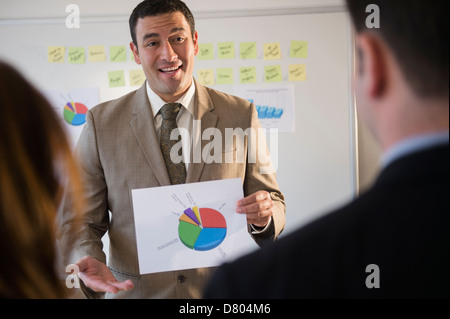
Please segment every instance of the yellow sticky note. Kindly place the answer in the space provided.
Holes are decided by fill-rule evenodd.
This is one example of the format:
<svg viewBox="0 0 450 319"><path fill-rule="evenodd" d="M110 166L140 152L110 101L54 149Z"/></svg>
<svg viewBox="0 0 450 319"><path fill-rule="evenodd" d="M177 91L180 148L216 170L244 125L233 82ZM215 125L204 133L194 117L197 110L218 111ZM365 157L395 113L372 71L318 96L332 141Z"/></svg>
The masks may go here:
<svg viewBox="0 0 450 319"><path fill-rule="evenodd" d="M240 43L240 58L245 60L248 59L257 59L257 43L255 42L242 42L244 43Z"/></svg>
<svg viewBox="0 0 450 319"><path fill-rule="evenodd" d="M130 86L140 86L144 83L146 79L145 74L142 69L138 69L134 70L130 70L129 73L130 82Z"/></svg>
<svg viewBox="0 0 450 319"><path fill-rule="evenodd" d="M88 58L89 62L105 62L106 60L105 47L102 45L97 45L95 46L89 46L88 51Z"/></svg>
<svg viewBox="0 0 450 319"><path fill-rule="evenodd" d="M197 78L200 84L205 85L214 85L214 70L212 69L200 69L202 70L198 70L198 76Z"/></svg>
<svg viewBox="0 0 450 319"><path fill-rule="evenodd" d="M240 83L244 84L253 83L257 83L257 76L256 67L241 67L240 70Z"/></svg>
<svg viewBox="0 0 450 319"><path fill-rule="evenodd" d="M233 68L218 68L217 71L217 84L233 84L234 82Z"/></svg>
<svg viewBox="0 0 450 319"><path fill-rule="evenodd" d="M110 49L110 61L113 62L125 62L126 60L126 47L124 46L111 46Z"/></svg>
<svg viewBox="0 0 450 319"><path fill-rule="evenodd" d="M116 87L120 87L125 86L125 82L124 71L109 71L108 74L109 87L111 88Z"/></svg>
<svg viewBox="0 0 450 319"><path fill-rule="evenodd" d="M281 52L281 48L280 43L267 43L265 44L264 45L264 60L270 60L281 59L282 57Z"/></svg>
<svg viewBox="0 0 450 319"><path fill-rule="evenodd" d="M85 62L85 48L83 47L69 47L68 50L68 63L73 64L84 64Z"/></svg>
<svg viewBox="0 0 450 319"><path fill-rule="evenodd" d="M203 44L199 44L199 52L197 56L198 59L201 60L212 60L214 57L214 53L213 44L211 43L205 43Z"/></svg>
<svg viewBox="0 0 450 319"><path fill-rule="evenodd" d="M270 83L275 82L280 82L283 80L282 73L281 65L276 65L274 66L265 66L265 81Z"/></svg>
<svg viewBox="0 0 450 319"><path fill-rule="evenodd" d="M235 46L234 42L223 42L218 44L218 58L221 59L234 59L235 57Z"/></svg>
<svg viewBox="0 0 450 319"><path fill-rule="evenodd" d="M297 64L293 65L289 65L289 81L306 81L306 68L305 64Z"/></svg>
<svg viewBox="0 0 450 319"><path fill-rule="evenodd" d="M290 57L297 58L307 58L308 52L308 42L304 41L292 41L291 44L290 53Z"/></svg>
<svg viewBox="0 0 450 319"><path fill-rule="evenodd" d="M63 46L48 46L48 62L51 63L64 63L65 61L65 47Z"/></svg>

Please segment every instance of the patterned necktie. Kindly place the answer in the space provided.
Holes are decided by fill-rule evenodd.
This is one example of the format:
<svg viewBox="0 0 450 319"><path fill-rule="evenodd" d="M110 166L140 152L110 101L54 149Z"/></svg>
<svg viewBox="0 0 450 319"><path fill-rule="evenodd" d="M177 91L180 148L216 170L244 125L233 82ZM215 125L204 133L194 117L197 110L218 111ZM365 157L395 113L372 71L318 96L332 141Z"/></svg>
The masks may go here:
<svg viewBox="0 0 450 319"><path fill-rule="evenodd" d="M161 108L160 112L163 119L161 127L160 140L160 144L162 152L171 183L172 184L184 184L186 181L186 170L185 165L182 160L179 164L173 162L170 156L170 153L173 146L181 140L181 136L179 134L177 140L171 140L170 137L172 131L177 128L176 118L178 114L181 109L182 105L177 103L168 103Z"/></svg>

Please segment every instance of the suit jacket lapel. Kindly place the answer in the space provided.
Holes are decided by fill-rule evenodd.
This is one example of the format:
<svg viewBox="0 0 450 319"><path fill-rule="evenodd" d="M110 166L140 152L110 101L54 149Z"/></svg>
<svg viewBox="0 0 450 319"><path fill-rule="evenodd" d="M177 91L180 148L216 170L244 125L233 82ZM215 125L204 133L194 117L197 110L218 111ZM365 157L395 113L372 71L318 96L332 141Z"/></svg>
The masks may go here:
<svg viewBox="0 0 450 319"><path fill-rule="evenodd" d="M193 141L192 152L202 152L207 144L211 141L207 140L205 142L202 138L202 134L206 128L215 128L217 123L217 115L211 112L214 110L214 105L205 87L194 80L196 87L195 101L196 105L194 112L194 120L201 120L201 129L198 137L201 141ZM191 161L187 174L186 183L192 183L199 182L205 163L201 153L199 154L191 154ZM200 164L192 161L196 156L201 158ZM195 147L196 143L201 143L201 148ZM195 137L195 133L191 136Z"/></svg>
<svg viewBox="0 0 450 319"><path fill-rule="evenodd" d="M132 102L133 104L134 102L133 111L134 118L129 122L139 145L155 175L161 186L171 185L170 181L164 161L157 136L154 124L152 111L146 91L146 81L143 86L136 91L136 95Z"/></svg>

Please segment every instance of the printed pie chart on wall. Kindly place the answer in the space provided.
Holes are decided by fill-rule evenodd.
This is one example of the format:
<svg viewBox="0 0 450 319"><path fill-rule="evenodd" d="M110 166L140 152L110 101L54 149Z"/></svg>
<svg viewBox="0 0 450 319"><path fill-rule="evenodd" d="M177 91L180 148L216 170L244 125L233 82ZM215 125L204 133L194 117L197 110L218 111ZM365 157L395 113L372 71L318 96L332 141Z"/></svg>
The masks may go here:
<svg viewBox="0 0 450 319"><path fill-rule="evenodd" d="M88 109L84 104L76 102L69 102L65 105L63 114L66 122L74 126L78 126L83 125L86 121L86 114L88 110Z"/></svg>

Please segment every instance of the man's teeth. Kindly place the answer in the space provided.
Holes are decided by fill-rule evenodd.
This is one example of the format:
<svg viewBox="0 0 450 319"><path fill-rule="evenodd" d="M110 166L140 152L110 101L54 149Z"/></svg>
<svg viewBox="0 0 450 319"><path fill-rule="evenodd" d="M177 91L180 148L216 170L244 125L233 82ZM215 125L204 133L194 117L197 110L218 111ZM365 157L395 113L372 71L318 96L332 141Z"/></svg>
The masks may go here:
<svg viewBox="0 0 450 319"><path fill-rule="evenodd" d="M179 65L178 67L175 67L162 69L160 70L164 72L169 72L178 70L180 67Z"/></svg>

